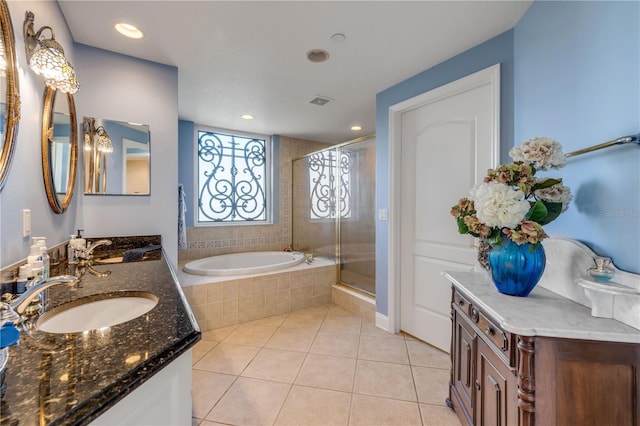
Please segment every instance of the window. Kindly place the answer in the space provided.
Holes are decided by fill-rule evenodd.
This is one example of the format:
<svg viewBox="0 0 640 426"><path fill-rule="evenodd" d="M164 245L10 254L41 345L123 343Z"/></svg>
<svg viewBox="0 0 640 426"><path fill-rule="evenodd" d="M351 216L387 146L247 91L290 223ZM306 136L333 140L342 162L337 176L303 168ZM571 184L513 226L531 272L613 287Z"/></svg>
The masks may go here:
<svg viewBox="0 0 640 426"><path fill-rule="evenodd" d="M269 175L268 171L269 137L235 133L224 131L198 129L197 134L197 177L198 201L196 222L200 224L227 223L253 223L258 222L267 223L270 218L268 201Z"/></svg>
<svg viewBox="0 0 640 426"><path fill-rule="evenodd" d="M311 220L326 219L336 219L338 214L337 209L340 209L339 216L343 219L350 219L352 214L351 203L351 153L332 149L315 153L309 156L309 179L311 204L310 215ZM339 191L337 186L340 185ZM339 162L335 159L339 158Z"/></svg>

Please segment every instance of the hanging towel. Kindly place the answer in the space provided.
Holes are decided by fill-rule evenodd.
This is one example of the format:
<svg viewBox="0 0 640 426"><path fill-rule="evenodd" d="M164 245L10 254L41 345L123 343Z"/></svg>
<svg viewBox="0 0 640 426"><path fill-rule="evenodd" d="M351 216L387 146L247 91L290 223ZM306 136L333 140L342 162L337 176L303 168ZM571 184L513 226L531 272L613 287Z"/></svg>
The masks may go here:
<svg viewBox="0 0 640 426"><path fill-rule="evenodd" d="M187 239L186 222L186 196L182 184L178 184L178 250L186 250L188 247Z"/></svg>

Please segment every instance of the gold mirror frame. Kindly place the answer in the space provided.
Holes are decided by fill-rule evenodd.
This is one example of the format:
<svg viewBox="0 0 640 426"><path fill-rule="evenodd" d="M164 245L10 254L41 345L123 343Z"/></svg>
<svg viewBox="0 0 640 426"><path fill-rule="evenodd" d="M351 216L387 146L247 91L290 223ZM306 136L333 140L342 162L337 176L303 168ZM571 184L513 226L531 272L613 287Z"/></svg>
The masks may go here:
<svg viewBox="0 0 640 426"><path fill-rule="evenodd" d="M6 65L6 89L7 93L6 100L6 115L5 119L6 123L4 138L1 142L0 165L0 190L1 192L9 172L10 167L16 142L18 124L20 117L20 101L15 46L15 42L12 23L6 0L0 0L0 29L4 50Z"/></svg>
<svg viewBox="0 0 640 426"><path fill-rule="evenodd" d="M48 87L45 90L42 126L42 162L43 178L48 201L50 206L55 213L60 214L64 213L68 207L72 198L75 184L75 178L77 166L78 150L77 131L77 123L74 99L72 94L66 93L70 118L70 151L69 172L66 190L61 200L57 193L59 189L55 187L53 172L52 157L52 145L54 142L54 123L53 119L56 91Z"/></svg>

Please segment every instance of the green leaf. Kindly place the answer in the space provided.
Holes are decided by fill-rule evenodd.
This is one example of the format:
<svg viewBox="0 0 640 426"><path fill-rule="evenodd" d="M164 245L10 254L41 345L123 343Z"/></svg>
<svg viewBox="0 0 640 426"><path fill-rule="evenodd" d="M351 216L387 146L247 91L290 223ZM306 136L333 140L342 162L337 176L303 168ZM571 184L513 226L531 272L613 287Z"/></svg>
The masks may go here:
<svg viewBox="0 0 640 426"><path fill-rule="evenodd" d="M501 233L499 229L494 229L490 235L486 239L489 244L494 247L502 245L501 244L502 240Z"/></svg>
<svg viewBox="0 0 640 426"><path fill-rule="evenodd" d="M558 184L562 183L562 179L557 179L549 178L542 181L538 182L532 187L531 191L533 192L540 189L548 188L557 184Z"/></svg>
<svg viewBox="0 0 640 426"><path fill-rule="evenodd" d="M543 202L538 200L534 203L525 217L525 220L528 220L540 223L541 220L546 217L548 213L547 208Z"/></svg>
<svg viewBox="0 0 640 426"><path fill-rule="evenodd" d="M543 204L547 205L546 206L547 213L544 217L536 221L541 225L545 225L551 222L557 218L561 214L562 210L562 203L548 202Z"/></svg>
<svg viewBox="0 0 640 426"><path fill-rule="evenodd" d="M468 227L464 222L463 218L461 217L457 219L458 228L458 232L461 234L465 234L469 233L469 231Z"/></svg>

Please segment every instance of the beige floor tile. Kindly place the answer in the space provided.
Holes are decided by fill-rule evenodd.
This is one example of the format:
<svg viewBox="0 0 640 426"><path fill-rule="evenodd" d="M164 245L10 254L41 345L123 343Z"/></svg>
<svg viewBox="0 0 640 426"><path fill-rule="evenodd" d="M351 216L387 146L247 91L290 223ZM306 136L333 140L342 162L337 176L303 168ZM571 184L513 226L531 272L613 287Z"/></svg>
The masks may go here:
<svg viewBox="0 0 640 426"><path fill-rule="evenodd" d="M192 375L192 416L198 419L203 419L209 412L222 396L229 388L236 379L236 376L215 373L197 370L193 370Z"/></svg>
<svg viewBox="0 0 640 426"><path fill-rule="evenodd" d="M269 425L273 424L283 404L291 386L288 384L249 378L240 377L231 387L207 416L206 420L235 425Z"/></svg>
<svg viewBox="0 0 640 426"><path fill-rule="evenodd" d="M349 392L353 391L353 386L355 374L356 360L351 358L337 357L313 354L308 354L296 379L295 384L327 389Z"/></svg>
<svg viewBox="0 0 640 426"><path fill-rule="evenodd" d="M224 342L218 345L194 364L193 368L196 369L221 373L239 375L244 369L253 359L260 349L255 347L231 344Z"/></svg>
<svg viewBox="0 0 640 426"><path fill-rule="evenodd" d="M411 374L410 366L404 365L364 360L357 361L354 389L354 393L404 400L406 401L417 402L416 392Z"/></svg>
<svg viewBox="0 0 640 426"><path fill-rule="evenodd" d="M357 357L359 342L359 335L353 334L331 334L318 332L310 350L311 353L353 358Z"/></svg>
<svg viewBox="0 0 640 426"><path fill-rule="evenodd" d="M392 335L357 317L343 308L329 304L236 325L203 332L202 340L193 347L193 426L294 424L340 425L348 422L353 425L408 425L459 426L455 413L445 406L444 400L448 395L449 355L407 334Z"/></svg>
<svg viewBox="0 0 640 426"><path fill-rule="evenodd" d="M240 376L289 383L293 383L302 365L307 354L300 352L288 351L277 349L263 348L260 351L242 373Z"/></svg>
<svg viewBox="0 0 640 426"><path fill-rule="evenodd" d="M385 425L421 425L421 419L418 404L414 402L402 401L354 394L352 400L349 425L376 425L380 426Z"/></svg>
<svg viewBox="0 0 640 426"><path fill-rule="evenodd" d="M347 316L351 317L355 316L353 312L351 312L344 308L340 306L335 305L331 305L327 312L327 317L342 316Z"/></svg>
<svg viewBox="0 0 640 426"><path fill-rule="evenodd" d="M319 329L325 315L324 313L314 312L307 312L304 310L291 313L286 320L282 323L281 327L302 329L306 329L316 331Z"/></svg>
<svg viewBox="0 0 640 426"><path fill-rule="evenodd" d="M264 346L269 348L282 349L296 351L307 352L310 348L317 333L317 331L304 328L292 328L280 327L272 336Z"/></svg>
<svg viewBox="0 0 640 426"><path fill-rule="evenodd" d="M276 331L278 327L259 325L254 325L247 327L239 327L227 336L224 340L225 343L229 343L259 347L262 347Z"/></svg>
<svg viewBox="0 0 640 426"><path fill-rule="evenodd" d="M447 407L436 406L425 404L420 404L421 413L422 415L423 425L428 426L460 426L461 424L455 412Z"/></svg>
<svg viewBox="0 0 640 426"><path fill-rule="evenodd" d="M192 364L194 364L199 360L207 353L216 346L219 342L201 340L193 346L192 351Z"/></svg>
<svg viewBox="0 0 640 426"><path fill-rule="evenodd" d="M448 384L450 377L450 371L441 369L413 366L412 369L419 402L435 405L445 405L445 400L448 396Z"/></svg>
<svg viewBox="0 0 640 426"><path fill-rule="evenodd" d="M418 340L414 340L410 341L406 341L410 361L411 365L445 369L449 370L450 366L450 355L436 348Z"/></svg>
<svg viewBox="0 0 640 426"><path fill-rule="evenodd" d="M351 316L334 316L325 318L321 326L319 331L324 333L341 334L360 334L362 321L360 318Z"/></svg>
<svg viewBox="0 0 640 426"><path fill-rule="evenodd" d="M195 418L192 417L192 426L198 426L201 422L203 420Z"/></svg>
<svg viewBox="0 0 640 426"><path fill-rule="evenodd" d="M350 403L350 394L331 390L312 388L294 385L289 394L276 421L275 425L336 425L348 425Z"/></svg>
<svg viewBox="0 0 640 426"><path fill-rule="evenodd" d="M203 332L202 335L202 340L215 341L219 342L223 340L232 332L239 326L233 325Z"/></svg>
<svg viewBox="0 0 640 426"><path fill-rule="evenodd" d="M381 337L401 339L404 340L404 335L400 333L394 334L388 332L367 321L362 322L361 336Z"/></svg>
<svg viewBox="0 0 640 426"><path fill-rule="evenodd" d="M272 316L251 321L240 325L239 327L244 327L244 328L248 327L257 326L270 326L279 327L285 321L289 314L283 314Z"/></svg>
<svg viewBox="0 0 640 426"><path fill-rule="evenodd" d="M409 358L404 339L398 339L379 337L361 336L358 354L358 358L361 359L402 364L409 364Z"/></svg>

